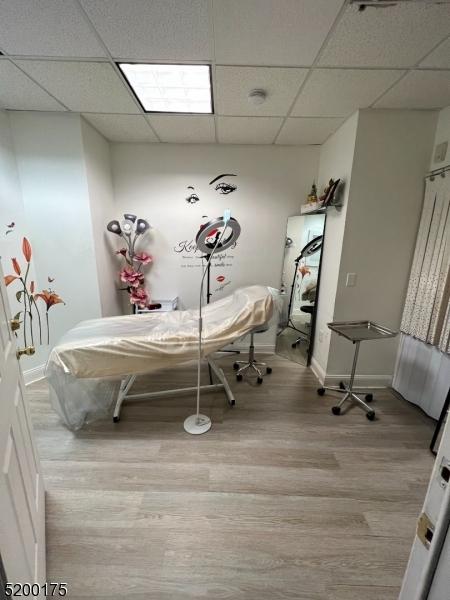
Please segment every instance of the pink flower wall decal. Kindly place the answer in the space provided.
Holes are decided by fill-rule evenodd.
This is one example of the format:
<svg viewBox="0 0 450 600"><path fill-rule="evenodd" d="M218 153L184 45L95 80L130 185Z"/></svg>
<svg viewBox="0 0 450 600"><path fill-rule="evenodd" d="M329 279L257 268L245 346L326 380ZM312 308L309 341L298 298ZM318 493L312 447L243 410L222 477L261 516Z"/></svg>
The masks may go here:
<svg viewBox="0 0 450 600"><path fill-rule="evenodd" d="M152 262L153 262L153 257L147 253L145 252L142 252L135 254L133 258L134 261L139 262L144 265L146 265Z"/></svg>
<svg viewBox="0 0 450 600"><path fill-rule="evenodd" d="M141 309L146 308L149 301L149 297L148 292L145 288L141 287L137 287L139 288L132 289L130 296L130 302L136 305Z"/></svg>
<svg viewBox="0 0 450 600"><path fill-rule="evenodd" d="M122 282L126 283L130 286L136 288L143 284L144 280L144 274L141 272L135 270L131 267L126 267L120 271L120 277Z"/></svg>

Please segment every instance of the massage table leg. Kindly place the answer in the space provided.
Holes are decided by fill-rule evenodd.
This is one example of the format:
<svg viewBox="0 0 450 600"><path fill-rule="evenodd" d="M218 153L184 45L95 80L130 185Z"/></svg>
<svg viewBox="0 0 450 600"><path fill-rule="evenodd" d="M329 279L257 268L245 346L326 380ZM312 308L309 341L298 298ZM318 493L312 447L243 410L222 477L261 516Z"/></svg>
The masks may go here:
<svg viewBox="0 0 450 600"><path fill-rule="evenodd" d="M137 375L131 375L122 380L118 394L113 416L113 421L117 423L120 419L121 408L124 401L128 399L139 400L190 393L197 392L197 386L190 387L136 394L128 394L136 379ZM224 373L222 369L216 365L212 359L208 359L208 364L220 383L201 386L200 389L204 391L216 391L222 389L225 393L230 406L235 406L235 399Z"/></svg>

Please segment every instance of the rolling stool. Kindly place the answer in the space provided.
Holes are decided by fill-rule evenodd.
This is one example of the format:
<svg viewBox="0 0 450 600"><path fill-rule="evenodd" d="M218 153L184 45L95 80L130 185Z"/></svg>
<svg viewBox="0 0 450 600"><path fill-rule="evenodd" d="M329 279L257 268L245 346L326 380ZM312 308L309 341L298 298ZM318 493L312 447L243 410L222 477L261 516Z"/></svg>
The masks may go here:
<svg viewBox="0 0 450 600"><path fill-rule="evenodd" d="M298 332L302 334L297 338L297 340L291 344L291 348L296 348L299 343L303 341L304 342L308 342L310 338L309 335L306 334L302 332ZM314 311L314 305L304 305L299 309L303 312L312 315Z"/></svg>
<svg viewBox="0 0 450 600"><path fill-rule="evenodd" d="M272 368L268 366L264 362L260 362L255 359L254 336L255 333L261 333L268 330L267 326L266 328L256 330L251 332L248 361L238 361L233 364L233 368L237 371L236 376L237 381L243 381L243 374L252 369L257 373L257 384L263 384L263 375L261 369L258 367L265 367L266 374L272 374Z"/></svg>

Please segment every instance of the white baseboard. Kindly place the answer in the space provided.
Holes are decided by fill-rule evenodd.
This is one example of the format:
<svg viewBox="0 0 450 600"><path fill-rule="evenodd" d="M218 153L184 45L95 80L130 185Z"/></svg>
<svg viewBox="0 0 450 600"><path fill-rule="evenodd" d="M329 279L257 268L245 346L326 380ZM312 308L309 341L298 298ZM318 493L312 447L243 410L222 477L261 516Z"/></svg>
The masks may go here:
<svg viewBox="0 0 450 600"><path fill-rule="evenodd" d="M312 357L310 367L313 372L321 384L323 385L325 380L325 372L321 366L318 362L314 357Z"/></svg>
<svg viewBox="0 0 450 600"><path fill-rule="evenodd" d="M37 366L31 369L25 370L23 372L24 381L26 385L28 385L39 380L44 378L45 364Z"/></svg>
<svg viewBox="0 0 450 600"><path fill-rule="evenodd" d="M355 387L370 388L383 388L390 387L392 383L392 375L361 375L355 374ZM325 372L319 363L313 357L311 361L311 369L318 379L321 385L332 386L338 386L340 381L348 381L350 377L349 373L345 374L333 375L325 373Z"/></svg>

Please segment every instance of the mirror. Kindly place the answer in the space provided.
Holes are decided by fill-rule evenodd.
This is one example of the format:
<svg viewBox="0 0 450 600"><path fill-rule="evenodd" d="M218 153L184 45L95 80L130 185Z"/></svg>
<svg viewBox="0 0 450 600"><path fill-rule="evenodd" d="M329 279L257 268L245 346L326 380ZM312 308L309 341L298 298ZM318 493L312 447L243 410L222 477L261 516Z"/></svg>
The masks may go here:
<svg viewBox="0 0 450 600"><path fill-rule="evenodd" d="M326 214L323 213L290 217L287 224L284 259L281 286L282 297L283 301L278 330L276 349L277 354L302 365L309 366L314 335L315 313L317 305L322 251L322 243L325 227Z"/></svg>

